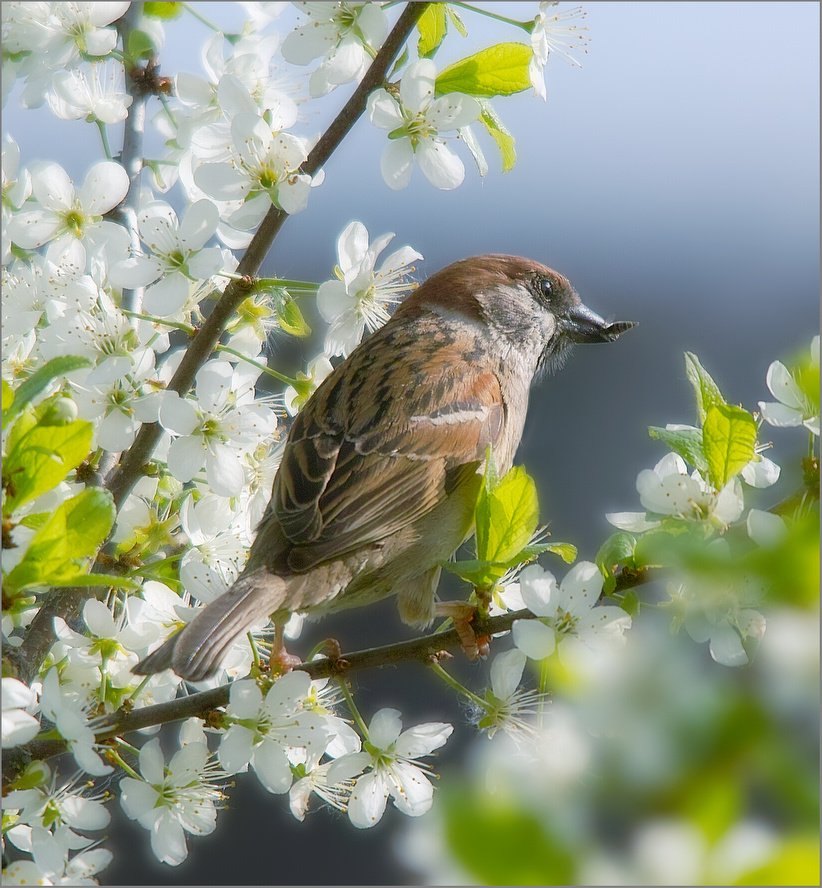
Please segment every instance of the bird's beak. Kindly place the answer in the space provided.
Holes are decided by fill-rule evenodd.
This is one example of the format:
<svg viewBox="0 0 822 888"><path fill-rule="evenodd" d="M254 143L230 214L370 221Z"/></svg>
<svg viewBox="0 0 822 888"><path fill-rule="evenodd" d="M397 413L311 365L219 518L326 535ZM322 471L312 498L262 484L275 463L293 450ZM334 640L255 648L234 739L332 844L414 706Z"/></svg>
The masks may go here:
<svg viewBox="0 0 822 888"><path fill-rule="evenodd" d="M574 342L582 343L605 342L613 341L626 331L636 326L636 322L617 322L609 323L584 305L580 303L572 308L568 314L561 322L569 338Z"/></svg>

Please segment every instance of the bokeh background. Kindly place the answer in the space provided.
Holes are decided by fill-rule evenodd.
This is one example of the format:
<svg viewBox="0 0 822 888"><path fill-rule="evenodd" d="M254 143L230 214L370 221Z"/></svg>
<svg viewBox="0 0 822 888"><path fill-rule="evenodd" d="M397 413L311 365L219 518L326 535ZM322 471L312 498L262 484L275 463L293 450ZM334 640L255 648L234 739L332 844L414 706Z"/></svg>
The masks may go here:
<svg viewBox="0 0 822 888"><path fill-rule="evenodd" d="M320 281L332 276L336 237L351 219L362 220L373 237L389 230L423 254L421 278L460 258L484 252L509 252L538 259L567 275L588 305L610 319L639 321L639 328L613 345L578 348L561 374L536 389L519 458L537 480L543 515L555 540L573 541L590 560L609 531L604 512L636 509L635 475L665 453L645 426L695 420L682 352L695 351L730 400L751 409L769 396L764 379L770 361L804 350L819 327L819 9L816 3L585 2L591 42L579 68L553 56L546 67L547 103L525 93L494 104L517 141L518 164L503 176L491 139L482 138L491 171L481 180L465 151L466 182L454 192L436 192L416 169L409 189L393 193L378 172L386 135L363 119L328 163L306 211L289 220L263 267L266 274ZM143 830L123 822L111 830L115 862L101 877L105 884L342 884L483 882L520 884L618 882L629 872L638 884L730 883L760 851L763 865L781 848L798 880L813 866L812 837L818 826L818 619L812 608L772 612L757 659L749 669L731 671L712 662L705 647L669 633L667 621L645 611L635 623L626 652L606 681L554 675L553 729L543 768L534 771L465 724L454 697L418 666L358 675L357 683L371 707L400 704L406 723L443 719L459 726L435 765L458 790L438 794L434 813L413 824L392 809L375 829L360 834L337 812L319 811L301 825L251 778L239 778L213 837L190 841L190 858L175 870L155 863ZM23 162L56 158L78 179L98 150L93 127L58 121L45 110L22 113L11 98L2 125L20 144ZM391 606L326 620L317 632L340 638L344 649L405 637ZM435 61L441 67L495 41L528 39L524 33L463 10L469 37L451 33ZM186 16L169 24L160 73L202 72L198 53L208 31ZM806 440L797 431L769 430L774 458L795 481ZM319 134L348 96L345 86L323 100L305 126ZM231 29L243 18L239 3L194 3L211 19ZM519 20L534 17L536 3L476 4ZM276 339L271 357L294 369L307 357ZM280 31L293 26L296 13L285 3ZM481 681L481 667L457 666L470 681Z"/></svg>

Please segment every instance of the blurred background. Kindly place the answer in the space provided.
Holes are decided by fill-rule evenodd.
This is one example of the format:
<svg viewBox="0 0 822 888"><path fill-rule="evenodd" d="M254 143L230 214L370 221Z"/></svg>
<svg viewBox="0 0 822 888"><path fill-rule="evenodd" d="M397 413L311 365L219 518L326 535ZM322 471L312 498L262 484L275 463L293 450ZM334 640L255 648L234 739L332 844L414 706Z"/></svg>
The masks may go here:
<svg viewBox="0 0 822 888"><path fill-rule="evenodd" d="M664 456L665 448L647 436L646 426L695 420L682 351L696 352L729 401L755 410L758 400L772 400L764 381L769 363L805 352L819 324L819 6L815 3L585 2L590 41L580 69L553 55L546 66L547 103L526 93L493 103L516 140L517 165L504 176L492 141L480 134L491 171L481 180L465 150L466 180L455 192L436 192L415 169L410 188L394 193L382 181L378 163L387 139L364 118L325 167L326 181L313 192L307 210L289 220L262 269L269 275L319 281L332 277L337 234L353 219L363 221L372 237L391 231L422 254L421 279L457 259L485 252L515 253L537 259L567 275L589 307L610 319L638 321L640 326L615 344L578 348L562 372L535 390L519 459L537 480L542 512L554 539L574 542L589 560L610 531L604 513L639 509L635 475ZM802 884L818 867L819 611L795 606L769 609L767 631L752 667L732 670L713 663L705 646L669 633L669 619L646 610L636 619L624 655L606 675L554 675L544 760L537 765L467 726L452 693L417 665L363 673L355 679L370 707L399 706L407 726L422 721L452 721L458 728L435 764L444 777L431 814L413 823L390 808L377 828L359 833L337 812L320 810L301 825L252 778L239 778L213 837L190 841L190 857L176 870L157 864L139 827L120 823L110 841L116 862L101 876L104 884L734 884ZM2 125L19 142L23 162L56 158L78 179L99 151L93 128L57 120L46 110L22 113L11 100ZM344 650L408 637L389 605L325 620L314 632L339 638ZM525 33L462 9L469 37L450 32L435 60L439 68L493 42L527 40ZM202 72L198 53L208 31L186 16L168 24L160 73ZM797 484L807 437L795 430L766 430L788 486ZM319 134L350 94L344 86L320 102L305 131ZM244 14L238 3L194 3L211 20L235 29ZM476 5L520 21L534 17L534 3L484 3ZM296 353L276 339L272 357L296 369L314 352ZM482 682L483 667L456 665L468 682ZM285 3L279 31L293 27L297 13ZM542 562L561 576L566 567L550 558Z"/></svg>

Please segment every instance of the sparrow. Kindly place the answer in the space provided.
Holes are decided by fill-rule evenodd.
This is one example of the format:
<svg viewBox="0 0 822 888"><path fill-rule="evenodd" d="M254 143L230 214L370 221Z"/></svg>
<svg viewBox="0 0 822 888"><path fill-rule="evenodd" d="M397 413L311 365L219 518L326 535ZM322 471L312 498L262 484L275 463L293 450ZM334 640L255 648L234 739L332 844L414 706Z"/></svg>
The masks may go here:
<svg viewBox="0 0 822 888"><path fill-rule="evenodd" d="M432 276L400 304L389 321L360 344L319 386L292 423L269 501L243 572L230 589L199 612L189 624L135 666L134 673L149 674L169 668L193 683L213 676L234 640L252 625L270 616L277 632L272 658L285 667L296 664L282 645L282 627L294 611L315 616L340 609L364 606L388 596L396 596L400 618L416 628L430 625L437 611L436 592L442 565L472 533L474 510L489 445L501 475L511 467L524 427L531 383L561 366L573 343L610 342L635 325L631 322L608 323L584 305L566 277L538 262L510 255L483 255L455 262Z"/></svg>

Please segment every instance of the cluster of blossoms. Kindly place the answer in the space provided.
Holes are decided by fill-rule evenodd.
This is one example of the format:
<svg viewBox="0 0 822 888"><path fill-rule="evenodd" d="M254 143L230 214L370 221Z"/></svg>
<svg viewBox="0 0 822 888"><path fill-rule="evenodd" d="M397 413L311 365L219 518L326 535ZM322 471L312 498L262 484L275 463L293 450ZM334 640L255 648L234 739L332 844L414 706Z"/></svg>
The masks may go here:
<svg viewBox="0 0 822 888"><path fill-rule="evenodd" d="M188 835L212 833L229 775L251 769L269 792L288 795L295 818L304 819L312 793L364 829L380 821L389 799L405 815L425 814L434 799L427 758L446 743L453 727L436 721L403 730L399 711L382 708L367 724L352 711L359 733L338 713L334 687L296 671L271 682L253 679L269 636L261 627L227 653L216 677L193 686L194 692L233 682L220 724L204 730L199 719L184 723L178 751L166 763L153 727L142 729L142 747L97 742L113 713L171 701L185 688L170 671L143 680L130 669L236 580L264 511L280 456L282 414L295 414L339 358L348 355L408 291L417 251L405 245L382 257L394 234L370 238L363 222L352 221L339 236L335 276L321 285L276 281L253 290L226 324L221 342L183 386L176 379L190 342L220 296L237 277L238 257L272 207L289 215L305 210L323 172L310 166L315 137L301 132L301 104L360 80L388 34L387 10L379 3L298 3L302 24L283 39L271 29L284 4L242 3L252 23L239 34L214 33L202 51L203 77L180 72L151 122L164 143L163 159L144 161L149 177L137 184L109 150L106 126L128 125L139 91L128 91L117 22L135 9L125 2L3 3L4 100L16 93L27 109L45 105L61 120L87 120L99 127L106 157L93 164L79 186L57 162L23 163L14 137L5 134L2 153L4 447L11 467L4 477L3 636L8 651L23 650L47 588L83 584L103 542L108 595L86 601L80 621L53 618L54 643L26 681L3 677L3 748L61 737L79 771L65 779L35 757L4 796L3 838L23 856L4 869L4 884L90 884L112 857L94 834L108 826L112 786L126 815L150 832L154 856L172 866L186 859ZM526 738L543 695L519 688L528 660L573 659L620 642L632 619L620 608L597 605L604 577L597 565L581 561L560 583L538 565L529 567L497 596L508 611L528 606L538 619L513 624L514 648L494 657L487 696L472 700L479 728ZM408 185L415 163L437 189L454 189L466 174L449 136L475 144L470 125L489 116L488 103L460 91L440 93L435 62L424 57L399 69L399 81L370 93L366 114L389 135L381 172L391 189ZM697 473L687 477L676 456L642 477L643 531L666 515L723 529L743 514L737 478L717 491ZM303 331L295 296L316 295L318 313L328 325L323 352L293 379L268 369L264 355L271 330ZM533 50L525 73L537 94L546 96L541 72L548 57L581 35L545 2L530 29ZM765 420L819 429L805 395L782 365L774 365L767 381L782 406L761 405ZM116 506L107 489L117 461L149 423L162 431L144 460L145 472ZM148 19L138 31L157 54L165 39L158 20ZM279 399L259 393L266 370L287 385ZM756 611L736 609L733 630L755 633ZM775 532L767 517L748 512L751 537ZM304 95L291 68L317 61ZM750 466L751 477L776 479L776 468L761 458ZM678 488L677 511L659 505L672 484ZM301 619L295 614L285 634L298 635ZM150 75L136 59L127 73Z"/></svg>

